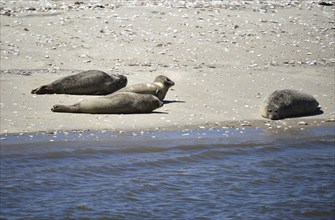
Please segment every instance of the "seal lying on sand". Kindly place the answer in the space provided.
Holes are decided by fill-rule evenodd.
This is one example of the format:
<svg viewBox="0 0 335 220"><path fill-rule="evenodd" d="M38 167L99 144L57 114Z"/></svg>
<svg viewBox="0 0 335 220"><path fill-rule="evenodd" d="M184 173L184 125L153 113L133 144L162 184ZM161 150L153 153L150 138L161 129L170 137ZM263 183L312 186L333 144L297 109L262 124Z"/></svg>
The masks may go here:
<svg viewBox="0 0 335 220"><path fill-rule="evenodd" d="M80 113L103 114L119 114L142 113L149 113L158 108L163 106L163 102L162 102L156 97L152 95L144 94L139 94L127 92L120 92L112 95L84 100L76 104L72 105L54 105L51 111L56 112Z"/></svg>
<svg viewBox="0 0 335 220"><path fill-rule="evenodd" d="M286 89L284 90L277 90L272 93L267 99L265 99L261 106L260 111L261 115L266 118L269 118L273 120L283 119L283 118L295 116L303 116L311 114L317 111L319 104L313 96L305 93L300 92L295 90Z"/></svg>
<svg viewBox="0 0 335 220"><path fill-rule="evenodd" d="M163 101L167 93L169 88L173 86L175 83L167 77L163 75L158 75L155 79L153 83L143 84L138 84L123 88L117 92L130 92L142 94L150 94L155 96L161 100L162 101Z"/></svg>
<svg viewBox="0 0 335 220"><path fill-rule="evenodd" d="M89 70L73 75L64 77L57 80L49 84L40 87L31 91L32 94L62 94L85 95L106 95L114 92L126 86L127 82L127 78L122 75L109 75L105 72L94 70Z"/></svg>

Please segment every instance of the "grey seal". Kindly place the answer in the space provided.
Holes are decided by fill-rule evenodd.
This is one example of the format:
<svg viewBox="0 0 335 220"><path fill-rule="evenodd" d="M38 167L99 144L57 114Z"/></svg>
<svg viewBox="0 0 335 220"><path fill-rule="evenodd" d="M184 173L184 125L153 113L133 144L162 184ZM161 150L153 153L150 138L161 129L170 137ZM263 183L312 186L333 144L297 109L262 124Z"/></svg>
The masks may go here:
<svg viewBox="0 0 335 220"><path fill-rule="evenodd" d="M106 95L114 92L126 86L127 82L127 78L122 75L110 75L102 71L94 70L88 70L77 74L64 77L57 80L49 84L42 86L31 91L32 94L61 94L84 95Z"/></svg>
<svg viewBox="0 0 335 220"><path fill-rule="evenodd" d="M272 93L269 97L265 99L260 108L260 112L263 117L268 118L275 120L296 116L304 116L309 115L315 113L318 109L319 103L312 95L300 92L296 90L288 89L282 90L277 90Z"/></svg>
<svg viewBox="0 0 335 220"><path fill-rule="evenodd" d="M162 102L156 97L152 95L144 94L139 94L127 92L120 92L108 96L98 97L93 98L82 101L73 105L54 105L51 111L56 112L80 113L103 114L121 114L144 113L149 113L158 108L163 106L163 102Z"/></svg>
<svg viewBox="0 0 335 220"><path fill-rule="evenodd" d="M128 87L123 88L116 92L130 92L142 94L150 94L155 96L161 100L162 101L163 101L167 93L169 88L173 86L175 84L172 80L167 77L163 75L158 75L155 79L153 83L149 83L145 84L145 83L140 84L136 84Z"/></svg>

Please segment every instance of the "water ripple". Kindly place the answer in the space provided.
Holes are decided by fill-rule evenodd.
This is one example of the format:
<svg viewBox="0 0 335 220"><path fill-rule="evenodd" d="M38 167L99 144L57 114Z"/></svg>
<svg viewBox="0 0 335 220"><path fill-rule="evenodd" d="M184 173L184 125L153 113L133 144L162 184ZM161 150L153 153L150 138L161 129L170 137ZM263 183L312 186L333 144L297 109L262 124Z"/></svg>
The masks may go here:
<svg viewBox="0 0 335 220"><path fill-rule="evenodd" d="M60 142L18 143L1 146L0 208L1 212L0 218L51 219L100 219L242 219L246 216L251 219L332 219L334 215L333 202L335 198L334 177L334 137L323 130L315 129L283 136L244 130L244 140L236 137L216 139L214 135L206 139L188 139L184 136L177 140L170 140L163 135L161 140L157 138L153 140L144 138L140 143L138 138L124 143L124 138L111 140L99 137L100 141L76 142Z"/></svg>

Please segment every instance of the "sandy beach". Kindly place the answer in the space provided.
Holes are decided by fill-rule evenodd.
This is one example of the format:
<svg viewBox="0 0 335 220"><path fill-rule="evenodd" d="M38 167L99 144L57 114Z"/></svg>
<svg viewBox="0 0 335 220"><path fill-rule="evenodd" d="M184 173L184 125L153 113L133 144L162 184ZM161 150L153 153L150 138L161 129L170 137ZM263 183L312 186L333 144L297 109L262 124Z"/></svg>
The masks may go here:
<svg viewBox="0 0 335 220"><path fill-rule="evenodd" d="M334 126L335 109L334 96L334 72L335 68L334 39L335 23L334 19L335 7L321 5L316 1L280 1L260 3L256 1L215 1L202 3L178 1L135 1L131 2L114 1L50 1L0 1L1 29L1 134L28 132L50 132L72 130L99 130L123 131L197 129L216 127L254 127L277 128L316 126ZM165 75L172 79L175 83L166 96L165 105L150 114L112 115L77 114L55 113L50 110L54 104L73 104L84 99L96 98L91 96L49 95L38 95L30 94L31 90L64 76L91 69L125 75L128 79L128 85L152 82L157 75ZM313 95L320 104L323 114L312 116L273 121L263 118L259 113L259 107L263 99L275 90L287 88L299 90Z"/></svg>

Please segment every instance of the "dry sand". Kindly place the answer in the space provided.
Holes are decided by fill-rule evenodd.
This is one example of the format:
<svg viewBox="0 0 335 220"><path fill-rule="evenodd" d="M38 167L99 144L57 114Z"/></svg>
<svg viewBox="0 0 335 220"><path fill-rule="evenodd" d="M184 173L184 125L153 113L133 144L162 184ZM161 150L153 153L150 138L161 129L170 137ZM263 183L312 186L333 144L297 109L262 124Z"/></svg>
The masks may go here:
<svg viewBox="0 0 335 220"><path fill-rule="evenodd" d="M40 1L0 1L1 13L1 133L14 133L44 131L49 132L67 130L99 130L128 131L223 127L277 127L334 126L334 69L335 65L334 42L334 6L322 6L313 1L272 1L261 3L254 1L216 1L204 3L177 1L116 1L112 4L107 1ZM150 114L118 115L103 115L54 113L49 110L55 104L73 104L83 99L95 97L62 95L30 95L31 90L61 77L89 69L95 69L113 73L125 74L128 78L128 85L143 82L151 82L158 74L165 74L177 83L168 93L166 97L167 103L161 108ZM273 121L262 118L258 111L261 101L275 90L286 88L297 89L314 95L320 104L323 114L312 116Z"/></svg>

